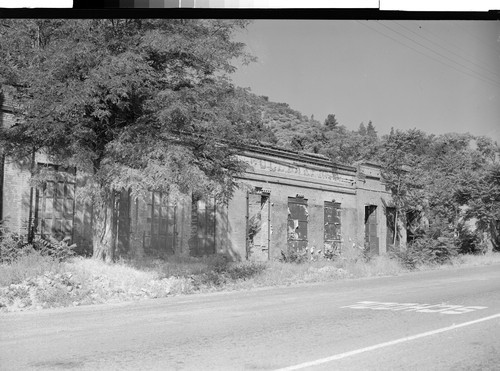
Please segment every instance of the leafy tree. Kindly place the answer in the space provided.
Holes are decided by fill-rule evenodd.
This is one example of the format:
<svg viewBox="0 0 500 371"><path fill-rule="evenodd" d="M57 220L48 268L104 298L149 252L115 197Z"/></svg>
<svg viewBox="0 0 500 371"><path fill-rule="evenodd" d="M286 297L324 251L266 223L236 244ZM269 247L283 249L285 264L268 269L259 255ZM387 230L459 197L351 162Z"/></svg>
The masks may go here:
<svg viewBox="0 0 500 371"><path fill-rule="evenodd" d="M384 167L384 175L393 193L399 216L409 215L412 220L408 220L409 233L428 240L440 238L447 238L458 243L463 251L470 251L472 242L477 241L477 236L463 227L463 219L477 218L479 232L488 231L493 238L498 232L494 210L497 208L495 178L489 170L496 155L494 144L486 138L475 138L468 134L449 133L435 137L416 130L404 132L397 130L384 138L382 148L379 155ZM473 149L472 143L474 139L478 142L477 149ZM467 210L464 216L463 209L464 204Z"/></svg>
<svg viewBox="0 0 500 371"><path fill-rule="evenodd" d="M320 153L324 154L331 158L333 162L347 164L351 164L358 160L362 157L361 152L363 149L361 145L362 138L359 134L349 131L344 125L339 125L330 130L325 130L324 135L326 139L323 147Z"/></svg>
<svg viewBox="0 0 500 371"><path fill-rule="evenodd" d="M406 132L398 131L391 131L390 135L384 138L378 156L383 168L383 175L388 187L391 189L396 210L395 218L396 226L398 220L402 220L406 221L406 215L414 211L422 212L427 205L428 201L425 194L422 190L424 187L418 168L419 160L429 146L429 138L424 132L414 129Z"/></svg>
<svg viewBox="0 0 500 371"><path fill-rule="evenodd" d="M21 159L34 151L43 151L55 162L75 167L88 176L88 195L93 203L93 251L96 258L114 260L115 223L113 211L116 193L128 187L137 195L150 190L167 192L174 198L182 193L194 192L229 197L235 185L232 177L243 169L236 159L234 148L229 145L233 141L241 141L241 134L260 121L253 111L242 104L237 90L230 84L227 75L235 70L232 61L242 59L246 64L254 59L245 52L244 44L231 40L235 31L246 26L247 21L211 20L42 20L3 20L0 24L0 84L15 87L14 97L19 106L19 119L16 125L2 130L0 138L7 154Z"/></svg>
<svg viewBox="0 0 500 371"><path fill-rule="evenodd" d="M485 160L486 162L491 163L496 162L498 154L500 154L500 148L497 143L490 138L483 136L479 136L475 138L478 151Z"/></svg>
<svg viewBox="0 0 500 371"><path fill-rule="evenodd" d="M358 132L361 136L365 136L367 133L366 127L365 126L363 122L359 124Z"/></svg>
<svg viewBox="0 0 500 371"><path fill-rule="evenodd" d="M325 127L331 130L338 126L338 122L334 114L328 114L328 115L324 122Z"/></svg>
<svg viewBox="0 0 500 371"><path fill-rule="evenodd" d="M479 231L487 234L495 250L500 251L500 163L494 163L487 165L480 176L464 178L454 195L459 204L466 206L465 210L465 218L469 220L475 218L477 227Z"/></svg>
<svg viewBox="0 0 500 371"><path fill-rule="evenodd" d="M366 134L367 136L376 138L377 137L377 133L373 124L371 120L370 120L367 126L366 130Z"/></svg>

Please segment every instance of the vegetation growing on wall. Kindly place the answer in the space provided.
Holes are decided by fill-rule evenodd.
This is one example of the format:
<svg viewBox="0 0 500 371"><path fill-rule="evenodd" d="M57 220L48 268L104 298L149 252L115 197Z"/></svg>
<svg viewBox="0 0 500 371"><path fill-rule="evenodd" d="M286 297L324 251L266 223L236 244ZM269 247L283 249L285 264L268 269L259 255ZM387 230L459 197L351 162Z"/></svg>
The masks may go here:
<svg viewBox="0 0 500 371"><path fill-rule="evenodd" d="M245 45L232 40L233 32L248 25L245 20L151 20L141 19L53 20L32 19L28 20L2 20L0 24L0 84L14 87L13 100L19 107L16 125L0 130L0 140L6 155L23 160L36 151L49 155L54 163L75 167L88 177L87 194L93 205L93 251L96 258L114 260L116 222L113 211L117 192L124 188L131 189L135 195L151 190L169 193L170 197L193 191L222 199L229 197L235 185L233 176L243 169L230 143L249 135L257 117L252 106L240 101L239 91L226 78L234 69L233 62L238 59L248 63L254 59L245 50Z"/></svg>

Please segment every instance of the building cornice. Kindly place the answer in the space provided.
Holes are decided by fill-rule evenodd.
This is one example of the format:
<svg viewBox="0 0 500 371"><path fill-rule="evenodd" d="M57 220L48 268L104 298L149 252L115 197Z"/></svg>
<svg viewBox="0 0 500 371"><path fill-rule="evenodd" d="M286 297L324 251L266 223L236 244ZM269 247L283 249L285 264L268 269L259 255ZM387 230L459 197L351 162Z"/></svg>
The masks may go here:
<svg viewBox="0 0 500 371"><path fill-rule="evenodd" d="M260 154L306 163L323 167L327 167L331 170L335 171L336 169L345 171L351 173L356 173L357 169L354 167L335 163L325 156L317 154L295 151L278 147L272 145L264 144L254 145L256 144L245 144L235 146L242 151L244 155L250 156L253 154Z"/></svg>

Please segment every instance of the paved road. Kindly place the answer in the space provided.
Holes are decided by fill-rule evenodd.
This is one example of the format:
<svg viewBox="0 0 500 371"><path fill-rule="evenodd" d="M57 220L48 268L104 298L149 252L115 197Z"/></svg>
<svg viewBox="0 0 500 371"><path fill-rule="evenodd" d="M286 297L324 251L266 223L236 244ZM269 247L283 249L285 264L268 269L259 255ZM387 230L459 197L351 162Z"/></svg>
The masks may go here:
<svg viewBox="0 0 500 371"><path fill-rule="evenodd" d="M334 283L230 293L176 297L136 303L84 307L0 315L0 370L34 369L139 370L243 370L311 369L316 370L500 370L500 264L491 266L409 274L405 276L355 280Z"/></svg>

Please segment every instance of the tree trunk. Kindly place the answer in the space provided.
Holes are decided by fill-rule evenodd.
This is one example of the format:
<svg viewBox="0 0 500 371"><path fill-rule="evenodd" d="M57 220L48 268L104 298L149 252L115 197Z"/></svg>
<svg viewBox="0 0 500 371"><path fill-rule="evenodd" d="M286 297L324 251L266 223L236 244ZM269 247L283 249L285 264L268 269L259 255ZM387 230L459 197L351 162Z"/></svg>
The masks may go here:
<svg viewBox="0 0 500 371"><path fill-rule="evenodd" d="M394 222L394 228L393 245L395 249L397 237L398 231L398 213L400 204L399 199L400 188L401 182L401 177L400 175L398 181L397 194L397 198Z"/></svg>
<svg viewBox="0 0 500 371"><path fill-rule="evenodd" d="M107 262L111 262L115 259L116 237L116 224L117 222L115 206L115 193L112 191L107 191L103 201L94 205L93 216L93 258L106 261Z"/></svg>
<svg viewBox="0 0 500 371"><path fill-rule="evenodd" d="M490 224L490 232L489 234L491 238L491 242L493 251L495 251L500 252L500 222L498 221L491 221Z"/></svg>
<svg viewBox="0 0 500 371"><path fill-rule="evenodd" d="M482 235L482 242L484 247L482 253L484 254L488 254L492 252L493 250L493 246L490 232L486 232L485 230Z"/></svg>
<svg viewBox="0 0 500 371"><path fill-rule="evenodd" d="M393 242L393 246L396 247L396 244L398 232L398 210L397 208L395 212L394 225L394 229Z"/></svg>

